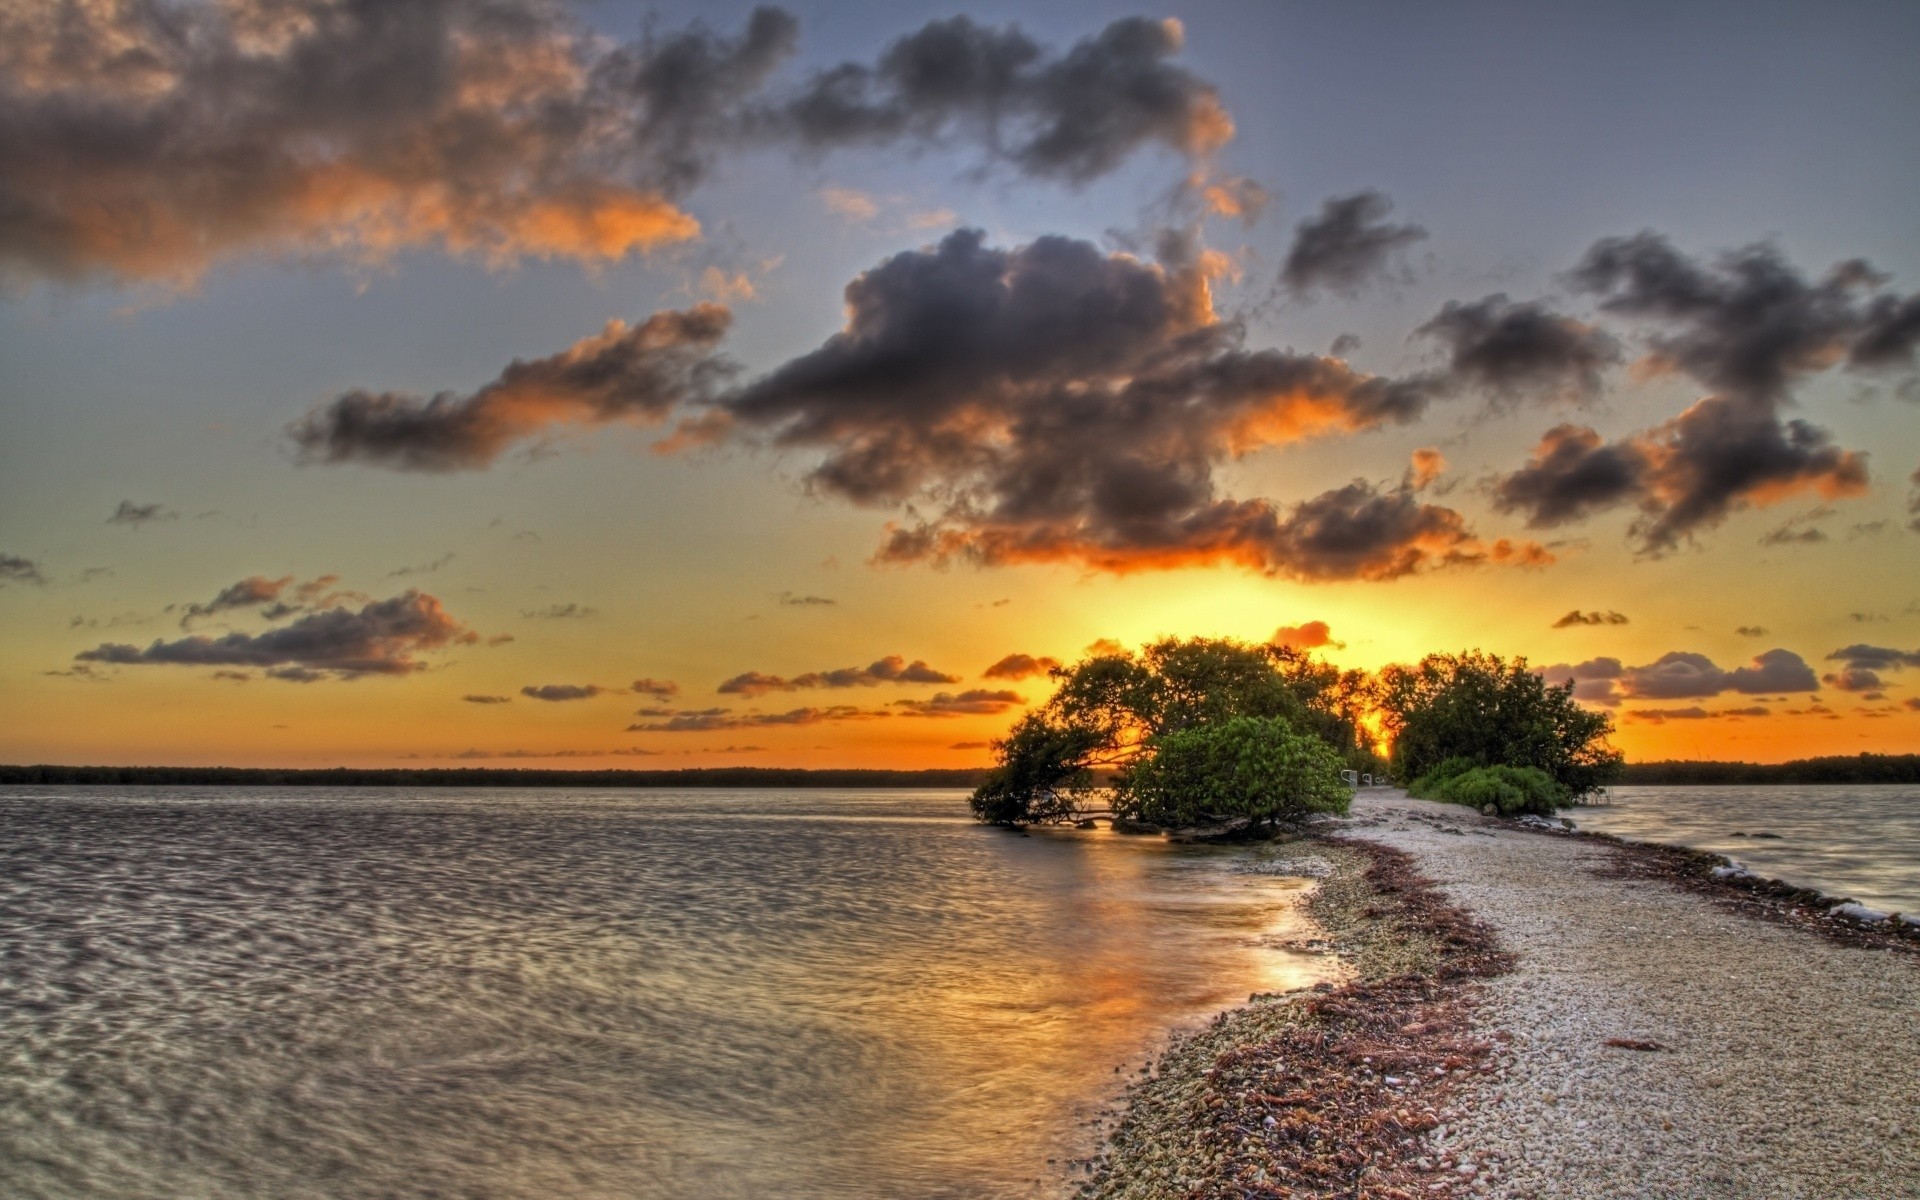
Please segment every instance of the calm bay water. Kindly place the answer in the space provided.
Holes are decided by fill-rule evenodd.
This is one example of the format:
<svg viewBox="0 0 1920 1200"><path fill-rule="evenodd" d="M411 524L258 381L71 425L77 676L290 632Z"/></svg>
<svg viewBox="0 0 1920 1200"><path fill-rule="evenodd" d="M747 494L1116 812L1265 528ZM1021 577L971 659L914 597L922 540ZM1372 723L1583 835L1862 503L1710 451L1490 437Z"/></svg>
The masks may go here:
<svg viewBox="0 0 1920 1200"><path fill-rule="evenodd" d="M1610 789L1612 804L1569 811L1580 828L1642 841L1684 845L1726 854L1763 875L1849 897L1876 909L1920 915L1920 786L1902 785L1727 786L1699 787L1621 787ZM1776 838L1754 837L1762 833L1777 834Z"/></svg>
<svg viewBox="0 0 1920 1200"><path fill-rule="evenodd" d="M1069 1158L1093 1147L1087 1123L1168 1026L1266 991L1313 983L1326 963L1280 949L1301 882L1233 872L1236 851L1181 849L1097 831L1016 836L967 822L958 792L640 792L5 788L0 805L0 1194L27 1197L788 1197L1009 1197L1059 1194Z"/></svg>

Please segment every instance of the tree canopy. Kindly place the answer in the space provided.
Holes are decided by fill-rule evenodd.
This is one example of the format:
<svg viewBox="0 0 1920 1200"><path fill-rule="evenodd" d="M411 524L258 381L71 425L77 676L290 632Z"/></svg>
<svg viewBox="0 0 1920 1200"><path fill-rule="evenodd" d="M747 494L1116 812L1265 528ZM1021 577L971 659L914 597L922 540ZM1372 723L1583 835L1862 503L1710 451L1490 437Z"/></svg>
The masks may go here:
<svg viewBox="0 0 1920 1200"><path fill-rule="evenodd" d="M1456 758L1479 767L1533 767L1547 774L1574 799L1610 783L1620 771L1622 755L1605 742L1612 729L1610 716L1582 709L1572 698L1572 685L1551 686L1521 658L1510 660L1475 651L1462 654L1431 654L1412 667L1390 665L1379 674L1376 696L1382 725L1392 740L1392 763L1395 776L1410 783Z"/></svg>

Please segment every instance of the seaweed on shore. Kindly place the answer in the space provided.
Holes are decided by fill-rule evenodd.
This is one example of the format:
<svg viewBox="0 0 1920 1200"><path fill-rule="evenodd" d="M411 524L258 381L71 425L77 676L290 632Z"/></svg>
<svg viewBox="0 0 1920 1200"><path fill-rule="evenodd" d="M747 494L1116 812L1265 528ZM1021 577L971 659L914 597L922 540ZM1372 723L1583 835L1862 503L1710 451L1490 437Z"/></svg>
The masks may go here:
<svg viewBox="0 0 1920 1200"><path fill-rule="evenodd" d="M1315 893L1308 906L1355 968L1356 981L1283 996L1258 996L1171 1048L1152 1077L1135 1086L1128 1111L1080 1195L1091 1200L1350 1197L1386 1200L1445 1195L1472 1182L1448 1156L1422 1153L1423 1135L1444 1122L1458 1082L1486 1069L1493 1046L1472 1036L1469 1019L1479 999L1478 980L1509 971L1512 961L1485 926L1445 900L1405 853L1372 843L1343 839L1315 847L1340 868Z"/></svg>

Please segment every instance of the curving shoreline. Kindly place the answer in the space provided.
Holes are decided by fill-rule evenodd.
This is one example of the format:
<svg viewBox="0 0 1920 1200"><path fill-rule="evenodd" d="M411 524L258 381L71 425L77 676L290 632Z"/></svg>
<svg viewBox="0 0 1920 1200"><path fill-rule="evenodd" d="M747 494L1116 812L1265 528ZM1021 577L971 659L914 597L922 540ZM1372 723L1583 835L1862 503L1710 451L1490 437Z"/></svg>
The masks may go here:
<svg viewBox="0 0 1920 1200"><path fill-rule="evenodd" d="M1083 1196L1137 1199L1182 1196L1709 1196L1920 1196L1920 1123L1910 1097L1920 1058L1920 931L1835 916L1830 899L1784 883L1712 874L1720 856L1596 835L1536 832L1452 806L1363 792L1349 818L1320 827L1316 849L1339 867L1307 905L1358 975L1347 986L1255 1000L1174 1045L1135 1091Z"/></svg>

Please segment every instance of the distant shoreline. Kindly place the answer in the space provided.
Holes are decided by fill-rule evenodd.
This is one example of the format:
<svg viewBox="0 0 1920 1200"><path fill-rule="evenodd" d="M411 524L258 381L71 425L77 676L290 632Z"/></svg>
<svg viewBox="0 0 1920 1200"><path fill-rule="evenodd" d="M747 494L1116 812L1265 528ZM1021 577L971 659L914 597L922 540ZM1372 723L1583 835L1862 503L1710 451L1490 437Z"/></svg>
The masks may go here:
<svg viewBox="0 0 1920 1200"><path fill-rule="evenodd" d="M750 788L972 788L986 776L985 768L908 770L731 767L666 770L599 770L520 768L253 768L225 767L0 765L0 785L54 785L318 787Z"/></svg>
<svg viewBox="0 0 1920 1200"><path fill-rule="evenodd" d="M260 786L577 787L632 788L973 788L985 779L987 768L902 770L739 767L640 770L592 770L545 768L268 768L164 766L35 765L0 765L0 784ZM1920 755L1862 754L1855 756L1828 756L1771 764L1741 762L1673 760L1627 764L1619 785L1645 786L1920 783Z"/></svg>

